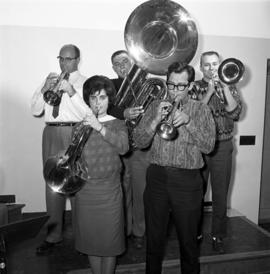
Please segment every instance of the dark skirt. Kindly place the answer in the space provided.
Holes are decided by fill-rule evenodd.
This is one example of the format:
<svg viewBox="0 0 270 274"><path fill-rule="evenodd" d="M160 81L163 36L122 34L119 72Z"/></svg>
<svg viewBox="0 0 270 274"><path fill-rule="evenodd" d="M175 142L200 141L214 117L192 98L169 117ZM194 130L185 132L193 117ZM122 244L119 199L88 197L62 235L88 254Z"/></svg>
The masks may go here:
<svg viewBox="0 0 270 274"><path fill-rule="evenodd" d="M109 178L111 180L94 180L88 181L82 189L75 195L75 218L74 222L75 232L75 245L76 249L83 253L94 256L115 256L123 253L125 248L124 229L124 219L122 199L122 191L120 181Z"/></svg>

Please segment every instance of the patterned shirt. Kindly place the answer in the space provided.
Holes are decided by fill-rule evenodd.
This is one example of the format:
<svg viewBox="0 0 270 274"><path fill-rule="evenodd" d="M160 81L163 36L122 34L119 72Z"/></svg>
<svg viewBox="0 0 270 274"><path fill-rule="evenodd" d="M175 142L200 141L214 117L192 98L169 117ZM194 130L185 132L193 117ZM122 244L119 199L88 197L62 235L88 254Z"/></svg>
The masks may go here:
<svg viewBox="0 0 270 274"><path fill-rule="evenodd" d="M242 105L239 94L235 86L229 86L230 90L234 98L237 102L237 106L234 110L230 112L226 111L225 106L214 92L213 96L209 99L208 105L213 115L216 125L216 136L217 140L222 141L231 139L233 136L234 125L234 121L238 120L242 109ZM192 99L199 100L203 98L207 91L208 87L208 83L203 79L195 82L195 86L190 93Z"/></svg>
<svg viewBox="0 0 270 274"><path fill-rule="evenodd" d="M84 147L82 154L82 158L86 163L88 171L88 180L97 180L95 179L104 180L113 180L115 175L119 173L122 167L121 161L119 155L123 155L127 152L129 147L128 140L128 136L127 129L124 122L113 117L108 115L99 119L102 124L106 127L106 132L105 136L102 136L101 133L94 130L91 132L89 137ZM84 125L82 123L78 123L74 128L74 134Z"/></svg>
<svg viewBox="0 0 270 274"><path fill-rule="evenodd" d="M208 153L212 151L215 141L215 124L211 113L207 105L195 100L188 99L186 103L183 106L183 112L190 116L190 121L187 125L183 125L177 128L178 136L175 140L169 141L162 139L156 132L152 130L150 126L156 114L157 108L161 100L154 101L148 108L145 114L139 124L134 131L134 139L136 144L140 149L151 145L150 152L150 162L157 165L191 169L196 169L201 168L204 164L202 156L202 153Z"/></svg>

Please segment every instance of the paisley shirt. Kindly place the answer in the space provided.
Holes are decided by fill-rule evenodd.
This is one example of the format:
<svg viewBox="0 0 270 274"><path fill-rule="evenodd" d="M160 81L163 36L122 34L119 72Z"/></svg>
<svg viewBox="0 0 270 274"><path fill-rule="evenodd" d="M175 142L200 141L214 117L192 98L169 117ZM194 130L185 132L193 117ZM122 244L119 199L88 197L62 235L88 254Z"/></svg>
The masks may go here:
<svg viewBox="0 0 270 274"><path fill-rule="evenodd" d="M234 125L234 121L238 120L242 109L242 105L239 94L235 86L230 86L230 90L233 96L237 102L237 106L234 110L230 112L226 111L225 106L218 97L214 93L209 101L208 105L213 115L216 125L216 138L220 141L232 139L233 135ZM195 86L190 93L191 98L197 100L201 100L207 92L208 84L204 79L195 82Z"/></svg>
<svg viewBox="0 0 270 274"><path fill-rule="evenodd" d="M134 131L134 140L137 147L142 148L150 146L150 162L157 165L191 169L197 169L202 167L204 163L202 157L202 153L208 153L212 151L215 141L215 124L210 110L207 105L195 100L188 99L184 105L182 111L190 116L190 121L187 125L183 125L177 128L178 132L178 136L175 140L169 141L162 139L156 132L152 130L150 126L156 114L157 108L161 100L156 100L148 107L139 124Z"/></svg>

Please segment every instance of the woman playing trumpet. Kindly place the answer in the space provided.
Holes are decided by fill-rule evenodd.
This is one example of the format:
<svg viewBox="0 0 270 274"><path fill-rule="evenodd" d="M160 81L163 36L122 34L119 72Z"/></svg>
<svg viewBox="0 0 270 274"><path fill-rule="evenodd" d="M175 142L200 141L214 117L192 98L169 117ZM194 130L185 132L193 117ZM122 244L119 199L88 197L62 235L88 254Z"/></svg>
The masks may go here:
<svg viewBox="0 0 270 274"><path fill-rule="evenodd" d="M124 232L124 220L122 198L122 193L120 181L120 172L122 167L119 155L125 154L128 150L128 133L124 121L119 120L114 117L107 114L108 107L115 95L115 89L111 81L106 76L93 76L84 82L83 91L83 97L85 102L91 109L83 122L76 126L74 130L78 130L83 126L90 126L94 129L84 147L82 155L87 165L88 171L88 177L86 182L80 191L75 194L75 246L77 250L88 255L91 268L93 274L110 274L114 273L116 261L116 256L122 253L125 249Z"/></svg>

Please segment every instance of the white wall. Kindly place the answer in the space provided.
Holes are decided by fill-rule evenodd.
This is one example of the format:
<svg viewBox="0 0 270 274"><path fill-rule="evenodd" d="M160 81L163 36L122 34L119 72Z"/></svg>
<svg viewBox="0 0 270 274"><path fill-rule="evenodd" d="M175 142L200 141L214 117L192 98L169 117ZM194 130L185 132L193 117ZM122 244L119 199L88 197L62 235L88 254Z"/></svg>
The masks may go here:
<svg viewBox="0 0 270 274"><path fill-rule="evenodd" d="M66 43L74 43L80 47L82 54L81 70L85 75L102 74L112 77L114 76L110 63L110 56L113 51L124 47L123 34L125 23L129 15L142 1L59 1L0 1L0 53L0 100L0 194L16 194L17 202L26 204L25 211L45 211L44 183L42 177L41 154L41 136L44 124L42 118L35 118L31 116L29 106L30 99L35 89L50 71L59 72L57 58L59 47ZM222 53L223 57L236 57L243 61L247 70L244 80L239 85L245 106L245 110L236 130L235 147L235 172L232 178L230 201L231 206L244 214L253 221L257 222L258 214L263 130L266 74L266 59L270 57L270 36L269 27L270 1L265 1L183 1L178 2L191 13L195 20L200 34L198 50L191 64L198 68L198 58L201 52L205 50L214 49ZM256 146L239 146L239 135L256 135Z"/></svg>

